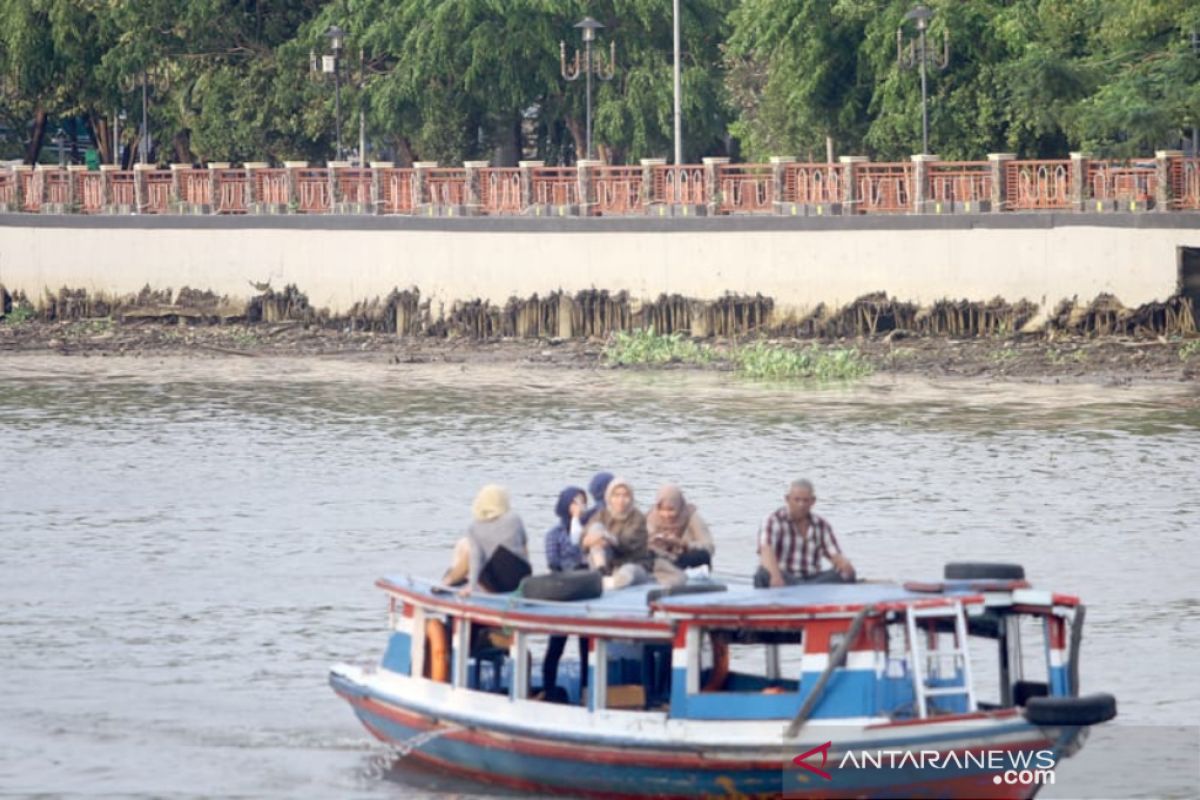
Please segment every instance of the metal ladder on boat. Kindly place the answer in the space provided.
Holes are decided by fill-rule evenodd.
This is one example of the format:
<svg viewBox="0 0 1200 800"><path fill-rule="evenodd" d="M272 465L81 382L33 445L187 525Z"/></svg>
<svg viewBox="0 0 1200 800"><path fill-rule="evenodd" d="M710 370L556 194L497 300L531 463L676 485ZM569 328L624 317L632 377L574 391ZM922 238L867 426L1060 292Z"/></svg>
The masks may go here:
<svg viewBox="0 0 1200 800"><path fill-rule="evenodd" d="M939 606L924 608L908 607L906 615L906 624L909 646L909 656L918 717L924 719L928 716L930 698L945 696L965 696L967 700L967 711L972 712L976 710L976 699L974 691L969 654L967 646L967 629L963 606L959 601L950 606ZM961 663L963 685L931 687L927 685L926 665L931 652L921 645L921 638L924 633L917 625L917 620L935 620L953 618L956 646L950 650L934 650L934 657L952 656L957 663Z"/></svg>

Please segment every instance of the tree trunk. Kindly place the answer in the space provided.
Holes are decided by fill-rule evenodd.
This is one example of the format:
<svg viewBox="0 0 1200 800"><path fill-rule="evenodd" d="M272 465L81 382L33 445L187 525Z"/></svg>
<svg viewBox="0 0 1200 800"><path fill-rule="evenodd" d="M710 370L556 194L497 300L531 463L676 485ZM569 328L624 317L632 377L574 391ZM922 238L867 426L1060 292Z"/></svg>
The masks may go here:
<svg viewBox="0 0 1200 800"><path fill-rule="evenodd" d="M415 160L417 160L410 141L407 137L400 136L396 138L397 166L406 168L411 167Z"/></svg>
<svg viewBox="0 0 1200 800"><path fill-rule="evenodd" d="M36 164L44 141L47 118L47 114L43 107L39 105L35 111L32 135L26 152L25 163L31 165Z"/></svg>
<svg viewBox="0 0 1200 800"><path fill-rule="evenodd" d="M496 121L493 126L493 134L495 145L493 152L492 165L498 167L515 167L522 157L521 122L519 117L515 120L506 117Z"/></svg>
<svg viewBox="0 0 1200 800"><path fill-rule="evenodd" d="M87 123L92 136L93 143L100 157L100 163L104 164L113 163L113 151L112 132L109 118L105 115L90 112L87 117Z"/></svg>
<svg viewBox="0 0 1200 800"><path fill-rule="evenodd" d="M172 141L172 147L175 163L180 163L189 164L194 163L195 159L194 155L190 149L190 130L184 129L176 132Z"/></svg>
<svg viewBox="0 0 1200 800"><path fill-rule="evenodd" d="M565 124L573 139L574 145L575 160L586 156L586 135L585 124L572 117L569 116L564 119Z"/></svg>

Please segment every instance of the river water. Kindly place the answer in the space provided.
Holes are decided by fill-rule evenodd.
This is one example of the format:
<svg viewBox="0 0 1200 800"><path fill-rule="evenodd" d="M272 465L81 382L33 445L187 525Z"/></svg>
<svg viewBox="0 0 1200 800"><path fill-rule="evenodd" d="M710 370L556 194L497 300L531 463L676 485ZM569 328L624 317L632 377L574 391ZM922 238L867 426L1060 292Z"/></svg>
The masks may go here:
<svg viewBox="0 0 1200 800"><path fill-rule="evenodd" d="M680 482L715 530L720 575L745 580L752 569L754 529L793 477L809 476L848 554L865 577L936 577L947 559L1020 561L1036 585L1081 595L1090 606L1082 661L1084 690L1115 692L1127 738L1167 742L1169 753L1145 746L1134 764L1084 754L1063 766L1051 796L1186 796L1200 792L1200 753L1191 742L1200 713L1200 612L1197 481L1200 471L1200 387L1071 387L876 379L851 387L817 388L749 383L728 375L361 364L310 359L98 359L7 357L0 360L0 655L0 795L392 798L489 795L490 790L395 765L325 685L330 663L375 659L384 643L384 602L371 583L382 572L440 574L449 547L465 527L472 494L485 481L506 483L538 546L560 487L609 468L630 478L645 503L662 480ZM1167 776L1155 784L1137 776L1149 760Z"/></svg>

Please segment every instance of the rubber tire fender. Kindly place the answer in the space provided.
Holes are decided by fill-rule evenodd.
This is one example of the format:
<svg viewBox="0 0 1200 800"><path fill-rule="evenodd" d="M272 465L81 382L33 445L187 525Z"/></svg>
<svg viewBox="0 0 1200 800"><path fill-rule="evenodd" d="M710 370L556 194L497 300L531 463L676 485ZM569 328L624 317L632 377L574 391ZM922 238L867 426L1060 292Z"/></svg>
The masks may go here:
<svg viewBox="0 0 1200 800"><path fill-rule="evenodd" d="M1025 708L1025 716L1032 724L1049 726L1053 725L1084 726L1098 724L1115 718L1117 714L1116 701L1111 694L1100 693L1079 697L1032 697L1028 699Z"/></svg>
<svg viewBox="0 0 1200 800"><path fill-rule="evenodd" d="M1009 563L973 562L952 562L944 565L944 580L984 580L988 579L1003 580L1025 580L1025 571L1022 565Z"/></svg>
<svg viewBox="0 0 1200 800"><path fill-rule="evenodd" d="M584 570L573 571L551 573L526 577L518 590L520 596L530 599L564 602L599 598L603 593L602 578L599 572Z"/></svg>

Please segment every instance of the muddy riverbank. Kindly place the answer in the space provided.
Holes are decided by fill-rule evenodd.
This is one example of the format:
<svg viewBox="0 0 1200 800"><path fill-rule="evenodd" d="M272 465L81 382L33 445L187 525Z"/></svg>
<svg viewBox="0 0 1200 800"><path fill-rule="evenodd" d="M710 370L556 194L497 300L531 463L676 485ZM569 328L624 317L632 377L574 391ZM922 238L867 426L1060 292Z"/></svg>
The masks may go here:
<svg viewBox="0 0 1200 800"><path fill-rule="evenodd" d="M518 364L570 369L673 369L724 370L732 367L722 356L739 342L721 338L708 340L716 357L708 363L613 367L605 356L605 339L505 339L482 341L455 338L399 337L390 333L354 332L298 322L215 325L183 325L154 322L125 323L100 318L58 322L26 321L0 323L0 353L57 354L69 357L164 356L203 358L310 357L390 363ZM1200 339L1087 337L1055 335L955 338L892 335L815 341L806 339L766 339L785 348L831 350L856 349L875 373L927 377L964 377L1019 381L1124 384L1146 382L1191 382L1200 379Z"/></svg>

